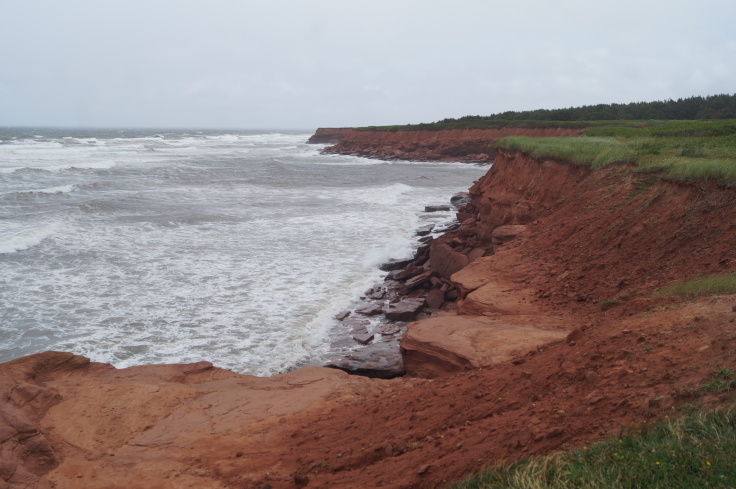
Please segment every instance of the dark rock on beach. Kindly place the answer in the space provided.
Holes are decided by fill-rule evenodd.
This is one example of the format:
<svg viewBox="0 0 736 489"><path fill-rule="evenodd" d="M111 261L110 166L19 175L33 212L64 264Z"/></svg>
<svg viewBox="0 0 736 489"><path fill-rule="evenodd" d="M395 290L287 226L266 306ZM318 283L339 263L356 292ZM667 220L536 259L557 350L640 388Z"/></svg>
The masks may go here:
<svg viewBox="0 0 736 489"><path fill-rule="evenodd" d="M425 212L434 212L447 211L451 211L452 207L448 205L433 205L429 206L425 206Z"/></svg>
<svg viewBox="0 0 736 489"><path fill-rule="evenodd" d="M410 298L408 299L404 299L394 304L390 304L384 307L383 310L384 315L389 319L400 321L413 321L416 317L416 316L423 307L425 303L425 298Z"/></svg>
<svg viewBox="0 0 736 489"><path fill-rule="evenodd" d="M389 271L401 269L413 262L413 257L408 259L401 259L399 260L395 259L391 259L385 263L379 266L379 269L383 271Z"/></svg>
<svg viewBox="0 0 736 489"><path fill-rule="evenodd" d="M376 378L390 379L404 375L405 372L401 355L396 341L380 342L371 344L359 350L351 352L341 359L329 363L325 366L342 370L352 374Z"/></svg>

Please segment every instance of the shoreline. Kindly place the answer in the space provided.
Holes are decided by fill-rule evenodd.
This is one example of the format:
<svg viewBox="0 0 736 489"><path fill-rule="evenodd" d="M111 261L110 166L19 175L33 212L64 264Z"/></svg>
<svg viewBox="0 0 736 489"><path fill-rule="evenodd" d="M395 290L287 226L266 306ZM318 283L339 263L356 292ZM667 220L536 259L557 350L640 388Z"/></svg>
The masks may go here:
<svg viewBox="0 0 736 489"><path fill-rule="evenodd" d="M430 242L427 253L433 271L450 281L458 291L455 310L409 324L401 345L408 376L388 380L370 379L327 368L305 367L282 375L260 378L224 371L207 363L116 368L66 353L46 352L0 365L0 426L10 434L0 445L1 478L10 487L110 487L126 479L135 487L220 487L237 484L244 488L349 487L438 488L489 463L576 448L691 405L705 409L722 404L724 395L704 391L701 387L714 370L736 363L736 308L733 296L680 299L652 297L651 291L686 278L730 269L735 262L731 222L736 222L736 195L716 185L681 185L614 166L598 170L530 157L520 152L499 150L495 166L468 191L472 199L461 226ZM491 247L486 256L468 259L483 244Z"/></svg>

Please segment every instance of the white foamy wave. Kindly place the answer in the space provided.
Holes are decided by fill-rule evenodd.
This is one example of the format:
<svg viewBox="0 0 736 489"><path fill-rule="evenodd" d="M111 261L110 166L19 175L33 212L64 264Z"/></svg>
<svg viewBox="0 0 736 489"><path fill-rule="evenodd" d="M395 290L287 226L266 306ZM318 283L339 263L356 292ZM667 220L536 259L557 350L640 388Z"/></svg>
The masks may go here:
<svg viewBox="0 0 736 489"><path fill-rule="evenodd" d="M348 199L355 202L372 203L378 203L388 205L393 205L397 204L400 198L414 190L411 186L401 183L397 183L389 186L359 189L354 190L350 192Z"/></svg>
<svg viewBox="0 0 736 489"><path fill-rule="evenodd" d="M394 236L390 241L383 245L368 250L365 255L362 262L365 267L377 267L382 264L387 262L391 259L407 259L412 257L414 250L411 241L408 236Z"/></svg>
<svg viewBox="0 0 736 489"><path fill-rule="evenodd" d="M63 225L59 222L54 222L45 225L33 228L20 230L11 230L5 233L0 234L0 253L11 253L24 250L36 245L56 232Z"/></svg>
<svg viewBox="0 0 736 489"><path fill-rule="evenodd" d="M51 187L33 190L28 191L31 193L45 193L49 194L62 193L67 193L73 191L75 187L74 183L69 185Z"/></svg>

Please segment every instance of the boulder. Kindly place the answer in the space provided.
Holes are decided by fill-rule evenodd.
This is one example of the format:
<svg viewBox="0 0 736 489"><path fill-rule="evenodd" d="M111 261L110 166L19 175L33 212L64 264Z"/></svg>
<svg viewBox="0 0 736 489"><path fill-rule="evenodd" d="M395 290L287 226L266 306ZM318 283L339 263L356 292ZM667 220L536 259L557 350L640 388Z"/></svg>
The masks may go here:
<svg viewBox="0 0 736 489"><path fill-rule="evenodd" d="M346 319L350 314L350 311L348 310L344 310L346 311L342 311L336 315L335 314L335 319L342 321Z"/></svg>
<svg viewBox="0 0 736 489"><path fill-rule="evenodd" d="M431 247L430 254L430 259L433 270L445 279L449 279L452 274L460 270L469 264L468 257L455 251L446 244Z"/></svg>
<svg viewBox="0 0 736 489"><path fill-rule="evenodd" d="M416 288L422 285L426 282L429 281L433 273L434 272L428 271L413 277L409 279L405 282L405 286L410 289Z"/></svg>
<svg viewBox="0 0 736 489"><path fill-rule="evenodd" d="M413 262L413 257L408 259L390 259L386 262L380 265L379 269L383 271L389 271L401 269Z"/></svg>
<svg viewBox="0 0 736 489"><path fill-rule="evenodd" d="M404 299L394 304L390 304L384 307L383 310L384 315L389 319L399 321L411 321L415 319L417 314L423 307L425 303L425 298L410 298L408 299Z"/></svg>
<svg viewBox="0 0 736 489"><path fill-rule="evenodd" d="M427 306L431 309L439 309L444 301L445 297L445 290L442 288L430 290L426 298Z"/></svg>
<svg viewBox="0 0 736 489"><path fill-rule="evenodd" d="M434 228L436 226L433 224L428 224L417 229L416 234L418 236L424 236L429 235Z"/></svg>
<svg viewBox="0 0 736 489"><path fill-rule="evenodd" d="M406 280L421 274L425 272L425 268L418 266L410 266L405 269L400 271L395 271L391 273L393 274L392 278L396 280Z"/></svg>
<svg viewBox="0 0 736 489"><path fill-rule="evenodd" d="M389 379L404 375L404 370L403 361L396 341L380 342L371 344L356 351L348 353L343 358L331 362L324 366L339 369L351 374L375 378Z"/></svg>
<svg viewBox="0 0 736 489"><path fill-rule="evenodd" d="M468 192L460 192L455 194L451 197L450 201L452 205L459 209L459 208L463 207L471 202L471 198Z"/></svg>
<svg viewBox="0 0 736 489"><path fill-rule="evenodd" d="M554 329L559 328L559 320L547 316L500 317L441 316L409 324L408 329L401 340L401 349L407 373L412 376L429 378L450 375L466 370L488 366L513 359L544 344L565 338L567 332Z"/></svg>

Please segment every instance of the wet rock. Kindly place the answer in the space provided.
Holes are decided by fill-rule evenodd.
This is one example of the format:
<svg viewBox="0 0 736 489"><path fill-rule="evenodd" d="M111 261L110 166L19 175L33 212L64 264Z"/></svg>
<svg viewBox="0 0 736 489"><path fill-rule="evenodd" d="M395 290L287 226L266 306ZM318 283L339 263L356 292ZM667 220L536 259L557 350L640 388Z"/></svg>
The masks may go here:
<svg viewBox="0 0 736 489"><path fill-rule="evenodd" d="M417 229L416 234L418 236L425 236L431 233L435 226L434 224L428 224Z"/></svg>
<svg viewBox="0 0 736 489"><path fill-rule="evenodd" d="M392 336L398 334L401 330L402 329L398 326L393 324L389 324L377 330L376 332L384 336Z"/></svg>
<svg viewBox="0 0 736 489"><path fill-rule="evenodd" d="M468 192L460 192L455 194L451 197L450 201L452 205L459 209L460 208L465 206L471 202L471 198Z"/></svg>
<svg viewBox="0 0 736 489"><path fill-rule="evenodd" d="M430 280L433 272L429 271L416 276L409 279L405 282L405 286L410 289L413 289L418 287Z"/></svg>
<svg viewBox="0 0 736 489"><path fill-rule="evenodd" d="M408 259L391 259L378 267L383 271L389 271L402 269L412 263L415 260L412 258Z"/></svg>
<svg viewBox="0 0 736 489"><path fill-rule="evenodd" d="M389 379L404 375L404 368L403 363L396 340L388 342L380 342L371 344L357 351L348 353L345 357L327 364L327 367L339 369L352 374L376 378L380 378Z"/></svg>
<svg viewBox="0 0 736 489"><path fill-rule="evenodd" d="M363 333L361 334L356 334L352 336L353 339L359 343L366 345L367 344L371 342L374 338L374 334L372 333Z"/></svg>
<svg viewBox="0 0 736 489"><path fill-rule="evenodd" d="M405 280L416 276L421 274L425 272L425 268L418 266L410 266L403 270L394 272L392 277L396 280Z"/></svg>
<svg viewBox="0 0 736 489"><path fill-rule="evenodd" d="M355 329L362 326L364 327L370 324L370 320L352 317L343 321L343 325L347 327Z"/></svg>
<svg viewBox="0 0 736 489"><path fill-rule="evenodd" d="M439 309L444 301L445 297L445 290L441 289L431 289L426 298L427 306L431 309Z"/></svg>
<svg viewBox="0 0 736 489"><path fill-rule="evenodd" d="M448 211L452 210L452 207L448 205L432 205L428 206L425 206L425 212L435 212Z"/></svg>
<svg viewBox="0 0 736 489"><path fill-rule="evenodd" d="M418 240L419 242L424 244L428 244L434 240L434 237L430 236L424 236Z"/></svg>
<svg viewBox="0 0 736 489"><path fill-rule="evenodd" d="M375 287L368 290L364 293L369 299L379 300L383 299L385 295L385 291L382 287L378 286Z"/></svg>
<svg viewBox="0 0 736 489"><path fill-rule="evenodd" d="M342 321L346 319L350 314L350 311L348 310L344 310L346 311L342 311L336 315L335 314L335 319Z"/></svg>
<svg viewBox="0 0 736 489"><path fill-rule="evenodd" d="M367 327L363 325L359 325L359 326L354 327L351 332L352 335L356 335L367 334L368 332Z"/></svg>
<svg viewBox="0 0 736 489"><path fill-rule="evenodd" d="M404 299L395 304L390 304L382 309L384 314L388 319L399 321L413 321L420 310L421 310L425 303L425 298L411 298L409 299Z"/></svg>
<svg viewBox="0 0 736 489"><path fill-rule="evenodd" d="M380 314L382 311L382 306L377 303L371 303L355 310L356 313L366 316L374 316Z"/></svg>

